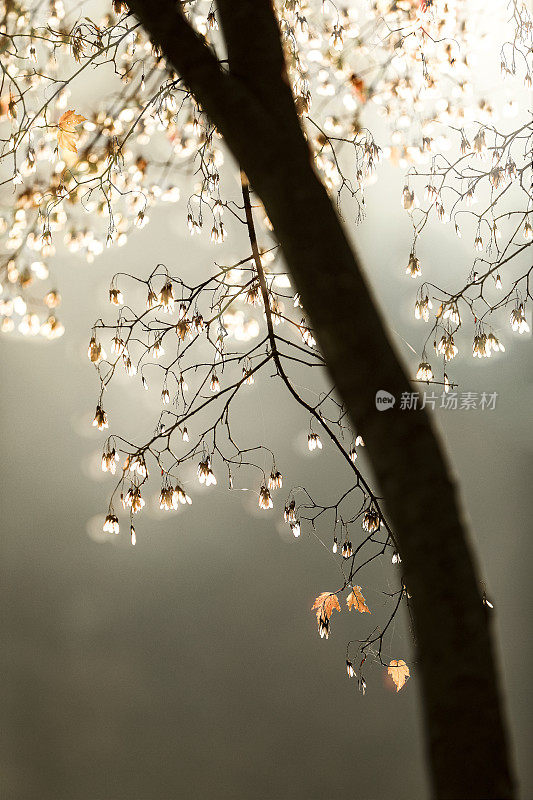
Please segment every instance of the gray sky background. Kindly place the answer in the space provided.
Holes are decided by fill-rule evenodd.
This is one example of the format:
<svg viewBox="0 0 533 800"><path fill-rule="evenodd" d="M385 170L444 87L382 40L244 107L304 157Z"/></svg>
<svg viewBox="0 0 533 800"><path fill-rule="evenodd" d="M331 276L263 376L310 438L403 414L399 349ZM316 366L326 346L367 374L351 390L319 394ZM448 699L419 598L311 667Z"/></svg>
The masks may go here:
<svg viewBox="0 0 533 800"><path fill-rule="evenodd" d="M354 633L353 619L340 615L329 641L319 640L310 606L314 597L338 579L323 550L310 538L292 542L279 534L279 508L272 516L252 513L248 497L216 487L178 515L139 518L137 548L131 548L121 536L112 544L95 542L87 533L88 519L105 511L110 483L90 477L103 438L89 426L97 393L96 378L84 352L91 323L101 311L110 314L105 300L109 278L118 267L149 273L155 256L166 263L193 269L212 259L211 248L188 238L174 208L154 212L152 223L121 250L108 251L90 268L63 253L56 258L64 301L65 338L49 345L3 338L1 402L4 458L2 488L3 726L2 795L17 800L165 800L172 797L328 798L348 793L357 798L421 798L425 793L416 669L408 686L397 696L385 689L379 669L372 670L368 694L363 699L344 673L344 644ZM500 392L495 412L441 412L440 420L460 483L488 590L493 599L512 730L525 797L531 797L530 739L531 503L531 343L506 335L506 358L482 363L465 356L453 373L465 389ZM326 451L315 459L301 450L307 422L287 401L277 408L274 387L257 385L242 418L243 435L254 435L260 418L280 443L285 439L282 469L293 481L327 490L347 479L332 454ZM375 237L377 218L390 210L375 186L373 193L380 200L357 235L373 281L395 329L407 339L420 335L403 307L403 277L396 254L405 252L409 235L408 221L395 211L398 196L391 171L390 227L388 237ZM146 412L144 393L124 391L112 416L117 421ZM393 570L381 565L364 577L374 604L380 602L379 590L395 583ZM457 255L458 244L432 248L432 269L444 269ZM393 634L394 653L409 655L409 640L400 627Z"/></svg>
<svg viewBox="0 0 533 800"><path fill-rule="evenodd" d="M228 493L222 484L203 494L194 488L192 507L173 516L147 510L137 521L138 545L133 549L122 535L97 542L93 534L106 507L112 482L95 469L105 437L90 427L99 385L85 353L91 325L100 314L112 317L106 295L111 276L119 269L147 275L158 261L166 263L174 274L203 274L220 252L185 231L184 203L151 211L150 226L135 234L124 248L108 250L90 267L60 247L53 266L63 298L64 338L51 344L4 337L1 342L0 378L3 458L1 487L2 727L0 795L11 800L158 800L180 799L327 800L340 797L410 800L426 796L417 672L404 619L394 627L390 655L412 664L412 681L397 695L388 689L379 668L367 670L368 694L362 698L344 670L345 642L369 628L345 613L334 620L330 641L319 640L310 606L315 596L339 581L332 561L312 538L290 539L280 524L280 502L272 514L255 513L256 500L243 493ZM495 605L494 615L511 728L523 798L533 797L531 762L531 601L532 513L531 338L515 338L506 322L501 332L508 352L481 363L466 352L451 371L462 390L499 392L495 412L442 411L436 415L457 474L487 590ZM413 287L403 273L410 242L409 218L400 210L401 174L387 165L368 194L369 218L352 232L398 347L411 366L415 360L401 338L419 350L423 333L412 317ZM242 438L268 436L282 456L280 467L291 483L307 485L327 498L348 479L328 447L317 457L304 451L308 420L264 377L242 407ZM471 244L456 240L448 229L440 225L422 239L418 254L432 279L458 276L472 259ZM124 380L108 401L112 431L130 431L134 422L154 419L159 400L135 390ZM369 599L379 614L383 589L396 588L394 568L384 562L364 574ZM432 517L428 508L428 536L432 536Z"/></svg>

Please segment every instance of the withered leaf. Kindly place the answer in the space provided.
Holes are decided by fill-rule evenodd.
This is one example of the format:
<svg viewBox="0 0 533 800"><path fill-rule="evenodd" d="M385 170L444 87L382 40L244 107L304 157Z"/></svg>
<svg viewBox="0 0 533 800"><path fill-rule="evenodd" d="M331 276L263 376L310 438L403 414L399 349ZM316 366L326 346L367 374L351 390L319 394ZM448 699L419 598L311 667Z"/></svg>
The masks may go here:
<svg viewBox="0 0 533 800"><path fill-rule="evenodd" d="M58 131L57 135L59 147L71 152L77 153L77 140L79 135L75 127L87 119L73 110L67 110L60 118L58 122Z"/></svg>
<svg viewBox="0 0 533 800"><path fill-rule="evenodd" d="M361 613L368 612L366 613L371 613L367 605L360 586L354 586L351 593L347 596L347 604L349 611L353 608Z"/></svg>
<svg viewBox="0 0 533 800"><path fill-rule="evenodd" d="M396 690L398 693L405 684L410 675L409 667L407 665L404 660L391 660L388 669L388 674L396 686Z"/></svg>
<svg viewBox="0 0 533 800"><path fill-rule="evenodd" d="M322 592L315 600L311 610L316 610L317 620L323 613L328 619L336 608L340 613L341 609L337 595L327 592Z"/></svg>

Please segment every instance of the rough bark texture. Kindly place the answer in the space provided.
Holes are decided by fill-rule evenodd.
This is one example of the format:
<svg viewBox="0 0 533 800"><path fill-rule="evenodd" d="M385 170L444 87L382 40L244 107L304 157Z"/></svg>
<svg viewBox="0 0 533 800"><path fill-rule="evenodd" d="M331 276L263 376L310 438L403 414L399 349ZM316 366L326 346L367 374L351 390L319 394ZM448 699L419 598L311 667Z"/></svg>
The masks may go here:
<svg viewBox="0 0 533 800"><path fill-rule="evenodd" d="M172 0L162 0L156 6L149 0L132 0L129 5L217 127L265 205L331 375L356 430L362 433L401 551L414 614L433 794L442 800L509 798L514 796L502 708L487 615L481 600L476 573L456 492L440 443L425 412L392 410L376 411L375 391L385 389L397 397L411 389L362 274L360 261L350 246L331 202L312 165L309 150L294 108L276 21L270 0L218 0L218 10L228 51L229 70L223 68Z"/></svg>

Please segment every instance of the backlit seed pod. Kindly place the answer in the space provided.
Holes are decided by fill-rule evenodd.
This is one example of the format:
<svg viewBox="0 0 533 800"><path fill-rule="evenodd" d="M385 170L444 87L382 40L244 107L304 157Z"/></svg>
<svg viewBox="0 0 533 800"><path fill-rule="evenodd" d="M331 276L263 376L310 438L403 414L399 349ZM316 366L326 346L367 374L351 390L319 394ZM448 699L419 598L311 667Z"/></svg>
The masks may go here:
<svg viewBox="0 0 533 800"><path fill-rule="evenodd" d="M155 308L159 304L159 300L155 292L149 286L148 293L146 303L146 308L149 310Z"/></svg>
<svg viewBox="0 0 533 800"><path fill-rule="evenodd" d="M109 472L114 475L116 471L116 466L119 461L119 456L115 449L114 445L108 445L104 451L102 455L101 465L102 471Z"/></svg>
<svg viewBox="0 0 533 800"><path fill-rule="evenodd" d="M102 360L106 358L106 355L102 348L101 344L97 342L95 337L93 336L90 340L88 348L88 357L92 363L97 364Z"/></svg>
<svg viewBox="0 0 533 800"><path fill-rule="evenodd" d="M273 469L268 479L268 488L271 490L282 488L283 481L282 476L280 472Z"/></svg>
<svg viewBox="0 0 533 800"><path fill-rule="evenodd" d="M191 321L192 328L196 334L200 334L204 329L204 321L202 315L197 312L193 317Z"/></svg>
<svg viewBox="0 0 533 800"><path fill-rule="evenodd" d="M443 355L445 360L448 361L452 360L458 353L458 349L454 342L453 336L450 334L444 334L435 346L436 353L439 355Z"/></svg>
<svg viewBox="0 0 533 800"><path fill-rule="evenodd" d="M112 340L111 350L114 355L120 355L126 353L126 347L124 342L117 333Z"/></svg>
<svg viewBox="0 0 533 800"><path fill-rule="evenodd" d="M139 453L128 457L125 463L124 468L128 470L133 473L137 473L142 479L148 477L148 471L145 459L143 453Z"/></svg>
<svg viewBox="0 0 533 800"><path fill-rule="evenodd" d="M213 372L211 376L210 384L210 388L211 392L216 393L220 392L220 384L216 372Z"/></svg>
<svg viewBox="0 0 533 800"><path fill-rule="evenodd" d="M415 203L415 195L414 191L410 190L409 186L405 185L403 189L402 196L402 204L403 208L407 210L411 210Z"/></svg>
<svg viewBox="0 0 533 800"><path fill-rule="evenodd" d="M487 335L484 333L475 335L473 342L473 356L481 358L491 356L491 349L488 343Z"/></svg>
<svg viewBox="0 0 533 800"><path fill-rule="evenodd" d="M303 319L299 327L300 333L305 344L306 344L310 347L314 347L316 345L316 341L309 328L305 325L305 321Z"/></svg>
<svg viewBox="0 0 533 800"><path fill-rule="evenodd" d="M108 428L108 422L106 413L100 405L97 405L95 415L92 423L93 427L98 427L99 431Z"/></svg>
<svg viewBox="0 0 533 800"><path fill-rule="evenodd" d="M372 533L378 531L380 527L380 517L379 513L376 508L372 507L366 510L363 517L362 526L365 531Z"/></svg>
<svg viewBox="0 0 533 800"><path fill-rule="evenodd" d="M430 364L426 362L420 362L416 376L417 380L425 381L429 383L433 378L433 373Z"/></svg>
<svg viewBox="0 0 533 800"><path fill-rule="evenodd" d="M475 136L473 142L473 149L479 156L483 156L487 151L485 131L481 129Z"/></svg>
<svg viewBox="0 0 533 800"><path fill-rule="evenodd" d="M524 306L521 302L516 308L511 311L510 319L512 330L521 334L528 333L530 329L526 319L525 314Z"/></svg>
<svg viewBox="0 0 533 800"><path fill-rule="evenodd" d="M44 297L44 301L45 305L49 308L54 308L58 307L61 303L61 295L55 290L50 290Z"/></svg>
<svg viewBox="0 0 533 800"><path fill-rule="evenodd" d="M415 308L414 313L416 319L423 319L426 323L429 318L429 309L431 308L431 304L428 297L415 302Z"/></svg>
<svg viewBox="0 0 533 800"><path fill-rule="evenodd" d="M115 534L119 534L119 522L117 517L113 513L109 513L106 517L103 527L103 531Z"/></svg>
<svg viewBox="0 0 533 800"><path fill-rule="evenodd" d="M421 275L421 271L419 261L413 252L411 252L406 270L406 274L413 278L415 278Z"/></svg>
<svg viewBox="0 0 533 800"><path fill-rule="evenodd" d="M167 281L162 288L159 297L159 303L163 306L163 310L167 313L172 313L174 310L174 305L175 301L173 291L173 286L171 281Z"/></svg>
<svg viewBox="0 0 533 800"><path fill-rule="evenodd" d="M172 486L168 485L163 485L160 492L159 499L159 505L161 510L175 510L177 507L177 494L174 490Z"/></svg>
<svg viewBox="0 0 533 800"><path fill-rule="evenodd" d="M328 617L323 611L318 618L318 632L321 638L329 638L330 627L330 623Z"/></svg>
<svg viewBox="0 0 533 800"><path fill-rule="evenodd" d="M141 495L140 487L133 485L131 485L126 494L122 499L123 508L130 507L133 514L138 513L145 506L145 502Z"/></svg>
<svg viewBox="0 0 533 800"><path fill-rule="evenodd" d="M54 315L50 315L42 325L39 332L45 337L50 340L58 338L63 335L65 330L63 325Z"/></svg>
<svg viewBox="0 0 533 800"><path fill-rule="evenodd" d="M184 505L186 504L191 505L192 501L189 495L178 485L176 485L175 490L177 497L179 503Z"/></svg>
<svg viewBox="0 0 533 800"><path fill-rule="evenodd" d="M443 319L447 319L454 324L458 326L461 324L461 320L459 310L456 303L452 303L445 306L444 305L442 315Z"/></svg>
<svg viewBox="0 0 533 800"><path fill-rule="evenodd" d="M267 510L273 508L273 503L269 489L264 485L262 485L259 492L259 497L258 504L260 509Z"/></svg>
<svg viewBox="0 0 533 800"><path fill-rule="evenodd" d="M257 306L262 305L262 297L259 285L257 284L248 289L247 293L245 298L247 303L253 306Z"/></svg>
<svg viewBox="0 0 533 800"><path fill-rule="evenodd" d="M128 376L132 376L136 375L137 371L137 367L131 360L130 356L123 352L123 360L124 368Z"/></svg>
<svg viewBox="0 0 533 800"><path fill-rule="evenodd" d="M180 340L184 341L186 337L191 335L191 328L189 320L185 318L179 320L176 326L176 332Z"/></svg>
<svg viewBox="0 0 533 800"><path fill-rule="evenodd" d="M505 352L505 347L492 332L487 335L487 347L495 352Z"/></svg>
<svg viewBox="0 0 533 800"><path fill-rule="evenodd" d="M118 306L123 304L124 301L122 293L119 289L115 287L111 287L109 291L109 299L110 303Z"/></svg>
<svg viewBox="0 0 533 800"><path fill-rule="evenodd" d="M162 344L162 340L158 339L155 343L152 349L152 354L155 359L159 359L163 354L164 356L165 351Z"/></svg>
<svg viewBox="0 0 533 800"><path fill-rule="evenodd" d="M207 486L212 485L216 485L217 481L215 476L212 470L209 455L204 460L200 462L198 466L197 473L200 484L204 484Z"/></svg>
<svg viewBox="0 0 533 800"><path fill-rule="evenodd" d="M285 507L284 512L284 518L285 522L292 523L297 521L295 509L295 501L291 500Z"/></svg>
<svg viewBox="0 0 533 800"><path fill-rule="evenodd" d="M350 540L345 540L342 547L341 552L342 556L346 559L351 557L353 554L352 544Z"/></svg>
<svg viewBox="0 0 533 800"><path fill-rule="evenodd" d="M322 449L322 443L318 434L311 432L308 436L308 448L311 452L316 449Z"/></svg>

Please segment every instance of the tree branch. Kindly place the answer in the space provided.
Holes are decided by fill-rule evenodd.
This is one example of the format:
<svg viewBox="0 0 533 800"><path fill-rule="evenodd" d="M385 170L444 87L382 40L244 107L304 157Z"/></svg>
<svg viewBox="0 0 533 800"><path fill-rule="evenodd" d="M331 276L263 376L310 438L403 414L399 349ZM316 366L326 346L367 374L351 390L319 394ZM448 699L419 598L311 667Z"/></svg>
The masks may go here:
<svg viewBox="0 0 533 800"><path fill-rule="evenodd" d="M361 268L327 194L311 164L308 146L300 127L294 125L294 110L289 112L265 91L258 96L250 89L252 78L239 73L250 63L243 53L250 26L241 29L242 46L238 43L239 31L229 20L230 0L220 0L233 70L227 75L216 65L211 51L190 28L172 0L161 0L155 12L149 0L132 0L131 7L223 136L263 202L271 220L329 370L353 424L362 433L391 518L404 563L406 583L412 596L434 791L437 798L513 798L504 722L489 628L456 491L440 443L426 412L399 410L400 395L412 387L391 344ZM396 406L384 413L376 409L375 394L382 388L397 397ZM258 80L267 79L275 56L259 68ZM258 31L267 5L261 0L256 18ZM246 2L246 13L252 21L254 3ZM267 34L276 21L269 20Z"/></svg>
<svg viewBox="0 0 533 800"><path fill-rule="evenodd" d="M219 12L228 53L230 74L239 79L264 104L268 114L276 113L286 121L292 118L293 125L299 126L297 115L294 108L280 36L280 31L272 6L272 0L240 0L236 3L232 0L218 0L217 5Z"/></svg>

